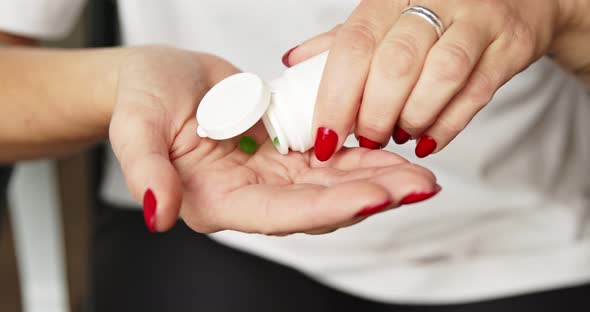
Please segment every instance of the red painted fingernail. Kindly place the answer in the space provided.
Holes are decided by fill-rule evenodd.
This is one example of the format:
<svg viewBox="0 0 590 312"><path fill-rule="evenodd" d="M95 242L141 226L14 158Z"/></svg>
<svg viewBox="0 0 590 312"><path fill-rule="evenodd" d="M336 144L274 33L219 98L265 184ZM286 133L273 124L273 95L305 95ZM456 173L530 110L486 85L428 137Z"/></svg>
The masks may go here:
<svg viewBox="0 0 590 312"><path fill-rule="evenodd" d="M357 213L354 217L360 217L369 216L377 213L380 212L391 205L393 201L389 200L388 201L375 205L367 207L366 207Z"/></svg>
<svg viewBox="0 0 590 312"><path fill-rule="evenodd" d="M143 204L144 220L147 227L149 231L153 233L156 232L155 228L157 200L152 190L148 189L145 193L143 199Z"/></svg>
<svg viewBox="0 0 590 312"><path fill-rule="evenodd" d="M420 158L423 158L429 155L436 149L437 143L432 137L425 135L420 138L420 139L416 147L415 152L416 156Z"/></svg>
<svg viewBox="0 0 590 312"><path fill-rule="evenodd" d="M324 127L320 127L318 128L314 147L314 151L316 158L320 161L325 161L329 160L336 150L338 142L338 136L336 132L328 128Z"/></svg>
<svg viewBox="0 0 590 312"><path fill-rule="evenodd" d="M410 134L408 133L404 130L396 126L392 135L393 140L398 144L401 144L399 145L406 143L410 138Z"/></svg>
<svg viewBox="0 0 590 312"><path fill-rule="evenodd" d="M367 137L359 136L358 140L359 142L359 146L362 147L374 150L379 149L382 147L381 143L376 142L366 138Z"/></svg>
<svg viewBox="0 0 590 312"><path fill-rule="evenodd" d="M296 46L290 49L286 52L284 54L282 57L282 63L287 67L291 67L290 63L289 62L289 57L292 51L296 49L299 46Z"/></svg>
<svg viewBox="0 0 590 312"><path fill-rule="evenodd" d="M442 188L438 185L437 185L434 191L430 192L422 193L413 193L406 196L400 201L400 205L404 205L411 204L423 201L430 198L438 193Z"/></svg>

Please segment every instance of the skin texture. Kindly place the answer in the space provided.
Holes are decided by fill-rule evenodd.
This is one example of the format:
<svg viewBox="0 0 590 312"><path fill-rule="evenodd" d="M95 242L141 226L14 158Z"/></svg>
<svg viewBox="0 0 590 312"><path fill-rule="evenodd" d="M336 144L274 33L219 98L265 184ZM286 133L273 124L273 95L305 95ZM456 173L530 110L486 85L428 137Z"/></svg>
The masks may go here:
<svg viewBox="0 0 590 312"><path fill-rule="evenodd" d="M87 50L59 50L17 47L0 47L0 119L0 162L9 162L17 160L60 155L83 149L108 135L108 124L114 101L116 81L116 69L118 63L127 50L121 49ZM25 39L12 41L25 42Z"/></svg>
<svg viewBox="0 0 590 312"><path fill-rule="evenodd" d="M338 143L333 148L329 142L315 141L324 149L338 150L353 127L357 137L363 137L363 146L379 146L388 142L396 126L418 140L417 153L424 157L441 150L464 129L474 116L488 104L498 89L514 76L546 53L553 53L557 61L572 71L590 61L590 1L582 0L504 0L400 1L365 0L361 2L348 19L333 30L306 41L288 54L285 62L291 66L328 49L330 53L319 92L315 113L314 128L330 128L338 135ZM400 15L401 11L409 4L425 6L438 14L447 28L439 40L433 27L416 15ZM398 130L397 141L403 141ZM421 142L427 136L428 140Z"/></svg>
<svg viewBox="0 0 590 312"><path fill-rule="evenodd" d="M434 138L438 151L485 105L498 87L552 47L559 51L557 42L577 42L576 48L585 48L580 18L566 18L556 13L584 11L574 4L567 10L556 1L479 1L459 0L442 2L438 1L419 2L440 14L448 28L442 39L436 41L431 26L414 17L396 18L408 1L374 1L364 1L342 26L302 45L287 55L285 62L291 65L328 48L331 52L316 112L316 126L332 128L337 132L336 138L328 131L321 131L329 141L336 141L333 154L321 163L309 152L279 156L259 124L248 132L261 146L253 156L239 151L237 139L218 142L196 137L194 113L200 99L212 85L238 70L230 64L214 56L163 47L149 47L103 50L63 51L4 49L0 50L2 92L1 155L7 160L66 153L106 137L107 127L114 151L120 162L132 194L139 200L146 198L150 208L146 220L153 231L164 231L174 224L179 214L197 232L213 232L226 229L276 235L299 232L324 233L362 221L366 211L380 211L414 201L438 190L434 176L428 170L411 164L392 153L362 148L344 149L340 146L352 124L357 123L356 135L379 143L378 132L389 138L395 123L415 137L425 134ZM369 114L376 104L391 111L386 121ZM559 33L568 33L570 40L553 40ZM485 13L493 23L487 24L480 16ZM378 90L395 91L399 93L380 94ZM392 124L379 128L379 122ZM509 60L499 65L496 59Z"/></svg>
<svg viewBox="0 0 590 312"><path fill-rule="evenodd" d="M155 231L164 231L175 223L178 212L193 230L208 233L226 229L274 235L283 235L297 232L324 233L359 222L365 218L354 216L365 208L388 202L388 208L396 207L403 198L414 193L430 192L436 189L435 177L427 170L409 163L393 153L358 148L341 150L330 162L320 163L310 156L312 152L279 154L260 123L245 133L259 143L258 151L252 155L239 150L239 137L224 141L203 139L194 134L197 128L194 113L199 100L212 85L238 70L230 64L216 57L163 47L156 47L129 54L120 71L116 105L110 127L111 144L120 162L132 194L140 201L147 189L152 191L157 203L154 227Z"/></svg>
<svg viewBox="0 0 590 312"><path fill-rule="evenodd" d="M218 142L196 136L195 110L205 92L218 81L239 71L233 65L215 56L160 46L89 50L50 50L38 48L0 48L0 147L0 158L4 161L51 156L73 152L108 137L134 197L145 204L145 218L149 231L163 232L175 223L180 215L193 230L207 233L226 229L274 235L284 235L297 232L324 233L362 221L365 217L355 215L365 208L388 203L383 209L397 207L407 195L432 191L436 188L436 179L428 170L411 164L393 153L358 148L340 151L329 163L318 163L309 154L291 153L285 156L279 154L260 124L246 133L261 145L254 156L243 152L238 147L239 138Z"/></svg>

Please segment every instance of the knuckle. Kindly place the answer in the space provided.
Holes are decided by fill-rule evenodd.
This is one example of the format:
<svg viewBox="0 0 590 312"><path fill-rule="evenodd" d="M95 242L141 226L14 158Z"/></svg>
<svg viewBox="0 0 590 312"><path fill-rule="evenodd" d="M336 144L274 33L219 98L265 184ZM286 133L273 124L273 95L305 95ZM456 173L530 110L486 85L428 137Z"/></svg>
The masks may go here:
<svg viewBox="0 0 590 312"><path fill-rule="evenodd" d="M471 83L470 87L466 89L466 95L469 101L479 110L486 106L492 99L497 89L498 84L496 79L492 78L493 75L480 72L474 74Z"/></svg>
<svg viewBox="0 0 590 312"><path fill-rule="evenodd" d="M482 12L486 12L488 15L491 12L497 16L509 16L511 10L510 9L509 5L503 2L504 1L490 0L479 0L477 5L481 11Z"/></svg>
<svg viewBox="0 0 590 312"><path fill-rule="evenodd" d="M379 69L386 78L397 78L407 76L413 72L416 66L419 54L419 49L418 40L414 34L403 34L383 41L380 48L378 62L384 65L378 66Z"/></svg>
<svg viewBox="0 0 590 312"><path fill-rule="evenodd" d="M467 49L463 45L457 44L448 44L440 47L433 52L430 62L431 73L435 78L436 80L444 82L452 82L459 81L465 77L469 72L473 62Z"/></svg>
<svg viewBox="0 0 590 312"><path fill-rule="evenodd" d="M442 117L436 122L439 124L439 130L441 129L445 136L450 137L452 137L465 129L467 125L467 123L456 118L444 117L440 116Z"/></svg>
<svg viewBox="0 0 590 312"><path fill-rule="evenodd" d="M362 129L363 133L366 133L372 137L389 136L392 130L393 126L393 121L382 117L385 116L362 116L359 121L359 127Z"/></svg>
<svg viewBox="0 0 590 312"><path fill-rule="evenodd" d="M371 54L375 50L377 43L377 38L373 29L374 29L370 22L366 21L361 21L353 23L346 25L346 24L341 27L340 31L344 40L350 44L350 52L355 55L358 55L364 57Z"/></svg>
<svg viewBox="0 0 590 312"><path fill-rule="evenodd" d="M434 180L436 179L434 173L428 169L420 165L413 163L408 163L403 165L405 170L409 173L413 175L420 175L426 178Z"/></svg>
<svg viewBox="0 0 590 312"><path fill-rule="evenodd" d="M514 47L525 60L529 60L535 57L535 52L537 49L537 42L534 30L529 26L522 23L516 23L510 30L511 39L510 41L514 43Z"/></svg>
<svg viewBox="0 0 590 312"><path fill-rule="evenodd" d="M318 96L318 103L320 103L319 111L322 112L322 116L328 119L332 119L332 117L336 118L339 114L339 111L333 109L337 107L342 107L343 103L346 103L346 105L349 105L345 95L339 90L328 90L331 92L326 92Z"/></svg>
<svg viewBox="0 0 590 312"><path fill-rule="evenodd" d="M403 116L400 119L400 123L403 129L411 133L420 133L430 125L433 121L433 117L423 116Z"/></svg>

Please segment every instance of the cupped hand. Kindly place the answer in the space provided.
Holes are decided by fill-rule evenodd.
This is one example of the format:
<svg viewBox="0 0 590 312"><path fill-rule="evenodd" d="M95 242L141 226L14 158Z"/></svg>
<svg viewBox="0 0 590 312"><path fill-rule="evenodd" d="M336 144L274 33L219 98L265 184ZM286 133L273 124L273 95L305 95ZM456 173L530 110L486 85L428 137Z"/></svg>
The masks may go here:
<svg viewBox="0 0 590 312"><path fill-rule="evenodd" d="M279 235L301 232L310 233L324 233L361 221L371 214L401 205L428 198L439 190L434 177L428 170L409 163L393 153L362 148L342 149L328 162L319 162L312 157L312 152L283 155L278 153L261 125L257 125L246 133L258 142L260 148L253 154L244 153L238 146L238 138L222 141L199 138L196 134L195 110L204 93L217 82L238 70L230 64L214 56L164 47L143 47L132 51L121 66L116 107L111 121L110 134L113 149L120 162L131 193L139 200L143 200L146 223L151 231L165 231L175 223L179 214L194 231L208 233L228 229L246 232Z"/></svg>
<svg viewBox="0 0 590 312"><path fill-rule="evenodd" d="M425 157L442 149L465 128L475 115L490 102L496 91L510 79L546 53L555 39L575 19L568 19L580 1L538 0L497 0L493 1L465 0L441 1L437 0L403 1L364 0L345 22L331 31L308 40L284 56L284 64L294 65L325 50L330 52L318 96L314 120L316 156L320 160L329 159L342 145L347 135L353 128L361 146L379 148L386 144L391 136L400 145L412 138L417 139L416 154L420 157ZM426 20L416 15L400 13L409 5L419 5L429 9L439 16L446 30L439 39L433 26Z"/></svg>

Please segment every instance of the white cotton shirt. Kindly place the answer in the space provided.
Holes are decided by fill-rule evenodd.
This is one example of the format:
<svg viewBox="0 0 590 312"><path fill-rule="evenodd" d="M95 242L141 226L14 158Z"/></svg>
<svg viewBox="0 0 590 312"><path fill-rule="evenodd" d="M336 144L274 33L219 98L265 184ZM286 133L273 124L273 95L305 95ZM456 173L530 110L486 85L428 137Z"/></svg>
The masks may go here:
<svg viewBox="0 0 590 312"><path fill-rule="evenodd" d="M582 85L547 59L541 59L500 89L493 100L451 144L441 152L421 161L413 156L413 142L402 146L390 144L389 149L434 171L444 190L431 200L375 216L357 225L323 236L294 235L282 238L225 231L211 236L220 242L292 266L326 285L367 298L394 303L454 303L488 299L590 282L590 139L590 100ZM244 70L258 73L267 78L277 77L283 69L280 60L283 52L307 38L343 22L359 1L349 0L297 1L188 0L119 0L123 41L128 45L159 43L218 54ZM64 34L75 20L81 1L50 0L0 1L0 29L33 36L52 38ZM128 193L116 159L111 154L101 195L106 201L117 204L138 206Z"/></svg>

